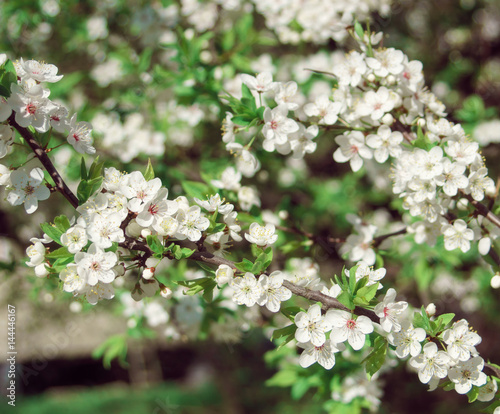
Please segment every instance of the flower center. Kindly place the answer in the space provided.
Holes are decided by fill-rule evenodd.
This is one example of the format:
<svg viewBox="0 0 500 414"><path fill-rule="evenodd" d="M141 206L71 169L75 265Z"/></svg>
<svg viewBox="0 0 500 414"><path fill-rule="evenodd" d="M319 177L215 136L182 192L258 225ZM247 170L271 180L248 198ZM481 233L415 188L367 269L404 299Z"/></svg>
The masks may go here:
<svg viewBox="0 0 500 414"><path fill-rule="evenodd" d="M356 321L352 319L351 319L347 321L347 328L350 329L354 329L356 326Z"/></svg>
<svg viewBox="0 0 500 414"><path fill-rule="evenodd" d="M30 114L32 115L36 113L37 108L35 104L31 103L26 106L26 111Z"/></svg>

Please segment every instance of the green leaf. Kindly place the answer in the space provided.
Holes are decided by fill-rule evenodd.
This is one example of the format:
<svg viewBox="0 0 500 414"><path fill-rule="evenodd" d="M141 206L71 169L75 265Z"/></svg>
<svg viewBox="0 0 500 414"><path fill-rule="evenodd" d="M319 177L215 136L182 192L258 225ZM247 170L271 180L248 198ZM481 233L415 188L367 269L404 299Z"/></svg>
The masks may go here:
<svg viewBox="0 0 500 414"><path fill-rule="evenodd" d="M233 30L229 30L225 32L221 42L222 47L225 52L229 51L234 47L236 38L235 33Z"/></svg>
<svg viewBox="0 0 500 414"><path fill-rule="evenodd" d="M379 284L377 281L377 283L367 286L365 286L356 291L356 298L362 298L368 302L373 299L376 294L378 289Z"/></svg>
<svg viewBox="0 0 500 414"><path fill-rule="evenodd" d="M149 181L155 178L155 174L151 162L150 158L148 158L148 164L145 173L144 172L144 177L146 181Z"/></svg>
<svg viewBox="0 0 500 414"><path fill-rule="evenodd" d="M256 114L261 121L265 120L264 119L264 114L266 107L262 106L257 109Z"/></svg>
<svg viewBox="0 0 500 414"><path fill-rule="evenodd" d="M147 244L154 253L160 257L162 257L165 249L159 239L156 235L147 235L146 240Z"/></svg>
<svg viewBox="0 0 500 414"><path fill-rule="evenodd" d="M443 314L438 316L435 321L436 324L440 330L444 329L453 319L455 316L455 314L453 313L446 313L448 314Z"/></svg>
<svg viewBox="0 0 500 414"><path fill-rule="evenodd" d="M83 156L81 159L80 173L82 181L83 180L87 180L88 178L86 166L85 161Z"/></svg>
<svg viewBox="0 0 500 414"><path fill-rule="evenodd" d="M63 215L55 217L54 222L55 226L60 230L63 232L66 232L71 226L69 220L66 216Z"/></svg>
<svg viewBox="0 0 500 414"><path fill-rule="evenodd" d="M281 308L281 313L286 317L293 322L294 322L295 315L301 311L301 308L296 306L289 306L291 307Z"/></svg>
<svg viewBox="0 0 500 414"><path fill-rule="evenodd" d="M253 267L254 263L248 260L249 259L244 258L241 262L235 263L236 268L241 271L244 272L251 272L251 270Z"/></svg>
<svg viewBox="0 0 500 414"><path fill-rule="evenodd" d="M473 386L471 390L467 393L468 398L468 402L470 403L474 402L477 398L479 394L478 387L474 386Z"/></svg>
<svg viewBox="0 0 500 414"><path fill-rule="evenodd" d="M246 84L242 83L241 92L242 90L242 98L244 99L253 100L254 104L255 103L255 99L252 93Z"/></svg>
<svg viewBox="0 0 500 414"><path fill-rule="evenodd" d="M186 248L187 247L182 247L181 249L174 253L174 257L178 260L184 259L190 257L195 251L194 249Z"/></svg>
<svg viewBox="0 0 500 414"><path fill-rule="evenodd" d="M433 334L431 326L430 321L424 307L422 305L421 312L422 313L416 313L414 314L413 325L414 327L418 327L424 329L427 333L432 335Z"/></svg>
<svg viewBox="0 0 500 414"><path fill-rule="evenodd" d="M236 115L238 116L234 116L231 120L234 124L241 126L248 126L253 119L253 118L246 115Z"/></svg>
<svg viewBox="0 0 500 414"><path fill-rule="evenodd" d="M212 302L213 298L213 291L216 285L216 282L212 279L210 277L210 282L209 282L204 285L204 289L203 296L204 300L209 303Z"/></svg>
<svg viewBox="0 0 500 414"><path fill-rule="evenodd" d="M89 170L88 179L90 180L99 178L103 176L103 170L104 162L99 162L99 156L97 156L91 165L91 166Z"/></svg>
<svg viewBox="0 0 500 414"><path fill-rule="evenodd" d="M303 397L308 390L313 387L317 387L321 386L321 380L318 374L306 377L300 377L292 386L291 391L291 395L292 399L297 400Z"/></svg>
<svg viewBox="0 0 500 414"><path fill-rule="evenodd" d="M344 291L340 293L340 294L337 298L338 301L348 308L348 309L353 310L355 309L355 305L351 294L347 292Z"/></svg>
<svg viewBox="0 0 500 414"><path fill-rule="evenodd" d="M359 39L363 39L364 37L364 32L363 28L359 22L357 21L355 21L354 26L355 31Z"/></svg>
<svg viewBox="0 0 500 414"><path fill-rule="evenodd" d="M138 72L141 73L147 71L150 66L152 56L153 52L152 48L148 47L143 50L143 51L140 57L139 63L138 66Z"/></svg>
<svg viewBox="0 0 500 414"><path fill-rule="evenodd" d="M265 382L266 386L289 387L294 384L297 379L298 379L298 375L296 371L290 370L283 370L278 372Z"/></svg>
<svg viewBox="0 0 500 414"><path fill-rule="evenodd" d="M45 223L41 223L40 226L43 232L46 234L57 243L61 245L60 238L61 236L64 232L59 229L53 224Z"/></svg>
<svg viewBox="0 0 500 414"><path fill-rule="evenodd" d="M45 255L46 258L56 259L67 258L73 258L75 254L70 253L67 249L66 247L61 247Z"/></svg>
<svg viewBox="0 0 500 414"><path fill-rule="evenodd" d="M174 243L173 243L168 246L167 250L171 251L173 254L175 259L179 260L190 257L195 251L195 250L179 246Z"/></svg>
<svg viewBox="0 0 500 414"><path fill-rule="evenodd" d="M183 181L182 186L186 194L191 197L195 197L199 199L205 199L211 192L209 186L204 183L192 181Z"/></svg>
<svg viewBox="0 0 500 414"><path fill-rule="evenodd" d="M103 366L107 369L111 369L111 363L113 359L117 359L122 367L128 366L128 363L126 362L127 348L127 338L123 335L115 335L108 338L105 342L95 349L92 353L92 357L95 359L103 358Z"/></svg>
<svg viewBox="0 0 500 414"><path fill-rule="evenodd" d="M476 123L483 120L485 117L485 106L483 101L481 97L477 95L472 95L465 99L463 103L463 108L456 112L456 117L461 121L468 123Z"/></svg>
<svg viewBox="0 0 500 414"><path fill-rule="evenodd" d="M174 283L188 288L189 289L183 293L186 295L192 296L198 293L207 289L208 292L212 291L216 284L213 278L207 277L197 279L193 280L178 281ZM208 293L207 297L212 294ZM210 299L211 301L211 296Z"/></svg>
<svg viewBox="0 0 500 414"><path fill-rule="evenodd" d="M17 73L14 66L12 62L8 59L0 68L0 95L8 98L11 94L11 84L17 85Z"/></svg>
<svg viewBox="0 0 500 414"><path fill-rule="evenodd" d="M52 136L52 129L50 129L44 133L39 133L37 137L37 139L40 144L42 148L47 148L49 143Z"/></svg>
<svg viewBox="0 0 500 414"><path fill-rule="evenodd" d="M277 329L274 330L272 334L271 340L275 340L280 338L287 337L290 335L294 335L297 329L297 327L294 323L283 328Z"/></svg>
<svg viewBox="0 0 500 414"><path fill-rule="evenodd" d="M418 125L417 130L417 139L413 141L412 142L412 146L426 150L430 150L433 146L427 135L424 135L422 129L420 125Z"/></svg>
<svg viewBox="0 0 500 414"><path fill-rule="evenodd" d="M385 361L387 351L388 343L385 337L379 336L375 339L373 349L367 357L361 362L365 364L365 369L369 380L371 380L372 376L381 368Z"/></svg>
<svg viewBox="0 0 500 414"><path fill-rule="evenodd" d="M357 283L356 276L356 271L358 267L359 266L353 266L349 271L349 288L350 292L354 294L356 286L356 281Z"/></svg>
<svg viewBox="0 0 500 414"><path fill-rule="evenodd" d="M79 185L77 189L77 196L80 205L84 204L94 193L100 189L103 181L103 176L98 177L88 180L82 180Z"/></svg>
<svg viewBox="0 0 500 414"><path fill-rule="evenodd" d="M210 274L215 275L215 270L210 267L207 265L205 263L196 261L196 264L201 267L204 271Z"/></svg>
<svg viewBox="0 0 500 414"><path fill-rule="evenodd" d="M484 409L483 409L479 411L485 413L489 414L493 414L496 408L499 407L500 407L500 400L497 400Z"/></svg>
<svg viewBox="0 0 500 414"><path fill-rule="evenodd" d="M250 271L251 273L255 274L259 274L266 270L269 265L271 264L273 256L272 248L268 247L265 251L260 250L261 252L258 256L255 262Z"/></svg>

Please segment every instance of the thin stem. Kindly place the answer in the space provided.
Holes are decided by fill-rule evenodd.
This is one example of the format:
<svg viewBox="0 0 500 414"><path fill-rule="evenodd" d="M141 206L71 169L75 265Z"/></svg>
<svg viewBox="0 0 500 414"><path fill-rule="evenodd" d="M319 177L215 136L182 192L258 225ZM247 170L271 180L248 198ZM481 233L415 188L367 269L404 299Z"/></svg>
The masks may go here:
<svg viewBox="0 0 500 414"><path fill-rule="evenodd" d="M500 228L500 218L497 216L483 204L473 199L471 195L469 194L465 194L462 189L461 192L466 199L473 205L477 212L479 214L483 216L491 222L496 226Z"/></svg>
<svg viewBox="0 0 500 414"><path fill-rule="evenodd" d="M9 124L15 128L25 140L41 163L52 178L58 191L67 199L74 208L77 208L79 204L77 197L73 193L66 184L56 169L45 151L36 140L30 131L26 128L22 127L16 122L14 113L13 112L9 119Z"/></svg>

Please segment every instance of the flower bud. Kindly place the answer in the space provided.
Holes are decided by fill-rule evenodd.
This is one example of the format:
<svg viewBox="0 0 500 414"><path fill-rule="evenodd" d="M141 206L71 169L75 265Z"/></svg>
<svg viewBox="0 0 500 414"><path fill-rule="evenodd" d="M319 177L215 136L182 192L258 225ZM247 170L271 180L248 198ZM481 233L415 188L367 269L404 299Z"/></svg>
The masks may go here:
<svg viewBox="0 0 500 414"><path fill-rule="evenodd" d="M173 291L168 287L164 285L161 285L160 288L160 293L163 298L167 299L171 299L173 295Z"/></svg>
<svg viewBox="0 0 500 414"><path fill-rule="evenodd" d="M435 304L431 303L426 307L426 309L425 310L428 316L430 317L434 316L436 312L436 308Z"/></svg>
<svg viewBox="0 0 500 414"><path fill-rule="evenodd" d="M216 271L215 277L216 283L220 286L224 284L229 282L233 278L234 274L234 270L230 267L227 265L223 264L219 266L219 267Z"/></svg>
<svg viewBox="0 0 500 414"><path fill-rule="evenodd" d="M393 117L389 112L382 117L381 122L386 125L392 125L394 121L394 119Z"/></svg>
<svg viewBox="0 0 500 414"><path fill-rule="evenodd" d="M151 230L149 229L142 229L140 233L142 238L146 239L147 237L148 236L152 234Z"/></svg>
<svg viewBox="0 0 500 414"><path fill-rule="evenodd" d="M142 278L146 280L150 280L154 276L155 268L153 267L149 268L146 268L144 269L142 274Z"/></svg>
<svg viewBox="0 0 500 414"><path fill-rule="evenodd" d="M126 228L125 233L128 236L134 238L136 238L140 236L142 228L135 220L132 220Z"/></svg>
<svg viewBox="0 0 500 414"><path fill-rule="evenodd" d="M490 282L492 288L496 289L500 288L500 276L497 272L492 278Z"/></svg>

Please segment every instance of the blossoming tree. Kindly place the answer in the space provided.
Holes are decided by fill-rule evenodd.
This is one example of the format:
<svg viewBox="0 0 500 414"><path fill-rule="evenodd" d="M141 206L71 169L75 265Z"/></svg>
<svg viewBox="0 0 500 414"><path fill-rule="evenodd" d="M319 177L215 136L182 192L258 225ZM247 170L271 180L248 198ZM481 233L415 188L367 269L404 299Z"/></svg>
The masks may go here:
<svg viewBox="0 0 500 414"><path fill-rule="evenodd" d="M119 118L97 111L88 120L51 96L51 90L66 77L51 63L0 54L0 155L6 162L0 165L0 184L5 188L6 202L32 215L41 205L51 203L52 216L26 250L28 267L50 286L58 286L81 302L99 307L102 301L114 301L129 309L133 300L152 327L163 323L165 336L174 341L182 337L236 341L251 326L265 325L277 347L272 353L280 371L268 383L280 386L303 384L293 392L300 396L312 387L327 387L330 411L362 394L365 406L375 410L381 402L377 379L404 361L421 382L437 392L467 394L469 402L490 402L485 412L498 412L500 400L496 399L500 370L491 356L481 354L482 336L460 312L441 313L422 295L409 301L408 270L420 292L426 292L433 274L431 262L459 266L460 260L476 261L473 274L495 288L500 286L498 187L489 171L479 143L471 138L463 126L447 116L445 105L427 88L421 62L392 47L382 46L389 40L353 18L367 20L369 10L389 15L387 1L360 2L359 7L341 1L327 13L312 0L308 10L290 8L285 18L277 19L283 11L264 2L213 1L198 9L183 1L180 9L170 6L156 10L165 23L177 12L193 26L163 41L166 53L153 68L150 44L136 60L153 103L131 99L122 108L137 106L155 113L148 118L131 112ZM218 26L217 18L254 7L282 43L351 41L350 48L296 63L294 71L278 60L253 66L242 64L238 41L247 48L246 37L256 36L250 14L240 18L234 32ZM196 141L207 154L191 165L197 171L176 172L176 147L190 147ZM329 155L324 178L307 183L306 160L319 152ZM205 146L204 135L194 140L203 123L218 123L222 119L222 135ZM328 220L340 220L353 231L344 238L329 232L321 214ZM155 89L170 76L177 76L169 86L177 100L167 100ZM114 81L104 67L91 76L103 87ZM89 20L89 34L106 37L103 21ZM72 149L69 160L78 161L78 168L68 169L59 155L62 149ZM330 258L323 273L314 259L320 250ZM379 218L359 206L363 203L382 206ZM144 155L151 160L134 169L131 160L144 161ZM283 74L275 76L273 65L283 64ZM363 194L355 194L358 184L371 189ZM165 167L160 160L164 153L170 163ZM305 199L293 191L310 191ZM116 99L106 106L120 108ZM58 207L63 200L73 209ZM351 394L356 382L359 395ZM274 189L266 195L265 184ZM322 371L309 368L317 363Z"/></svg>

